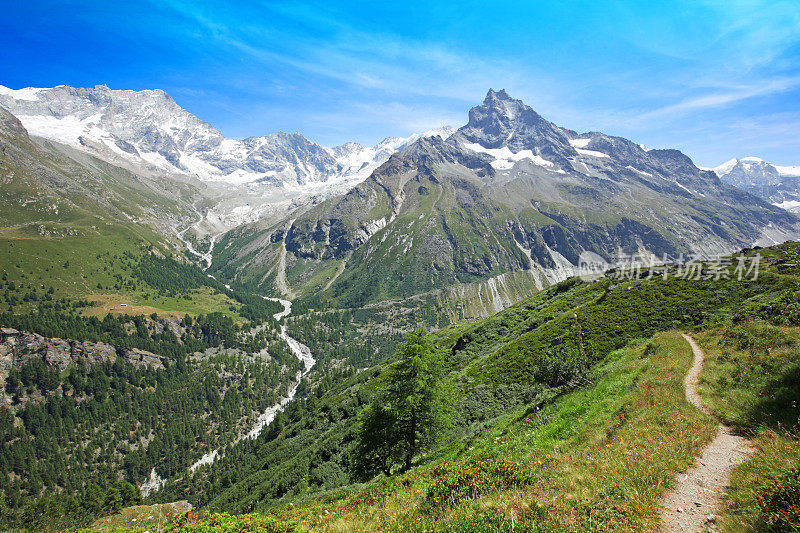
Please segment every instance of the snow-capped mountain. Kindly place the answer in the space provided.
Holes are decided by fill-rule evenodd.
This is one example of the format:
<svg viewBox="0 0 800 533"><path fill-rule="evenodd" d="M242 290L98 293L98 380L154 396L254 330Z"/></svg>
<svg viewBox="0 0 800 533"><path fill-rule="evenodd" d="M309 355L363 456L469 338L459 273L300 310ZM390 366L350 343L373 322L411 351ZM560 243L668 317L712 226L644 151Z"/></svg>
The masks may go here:
<svg viewBox="0 0 800 533"><path fill-rule="evenodd" d="M299 133L289 134L281 132L239 140L227 138L215 128L182 108L166 93L160 90L113 90L105 86L78 88L63 85L52 88L29 88L14 90L0 86L0 105L18 117L30 134L81 148L112 162L124 161L156 172L185 174L202 180L230 184L255 184L300 188L328 182L357 182L364 179L393 153L421 135L407 138L388 138L372 148L350 143L329 149L309 140ZM441 128L422 135L450 135L453 128Z"/></svg>
<svg viewBox="0 0 800 533"><path fill-rule="evenodd" d="M722 180L767 200L775 205L794 212L800 212L800 165L790 166L781 166L770 163L760 158L751 156L739 159L734 158L712 169Z"/></svg>
<svg viewBox="0 0 800 533"><path fill-rule="evenodd" d="M737 186L744 187L771 183L775 184L785 177L800 177L800 165L794 166L781 166L772 164L760 158L751 156L739 159L734 158L712 169L722 180Z"/></svg>
<svg viewBox="0 0 800 533"><path fill-rule="evenodd" d="M752 195L722 182L714 172L698 169L687 155L672 149L647 149L629 140L596 132L578 133L549 122L522 101L510 97L505 91L489 91L483 103L469 110L469 122L445 139L441 136L423 137L407 145L346 194L329 198L302 213L295 213L275 223L261 221L236 228L222 237L211 268L215 274L271 290L335 298L340 305L355 306L385 298L401 298L471 283L483 284L493 312L513 301L512 297L576 274L585 254L592 253L610 263L635 256L646 258L712 257L756 244L770 244L800 237L800 219ZM286 275L286 264L293 265L294 283Z"/></svg>
<svg viewBox="0 0 800 533"><path fill-rule="evenodd" d="M456 130L448 125L440 128L433 129L420 134L414 134L406 138L396 137L389 137L372 147L365 147L357 143L350 142L331 148L326 149L331 156L336 160L340 167L338 175L341 179L356 176L365 179L379 166L388 160L391 155L409 144L422 137L440 136L444 139L449 138Z"/></svg>

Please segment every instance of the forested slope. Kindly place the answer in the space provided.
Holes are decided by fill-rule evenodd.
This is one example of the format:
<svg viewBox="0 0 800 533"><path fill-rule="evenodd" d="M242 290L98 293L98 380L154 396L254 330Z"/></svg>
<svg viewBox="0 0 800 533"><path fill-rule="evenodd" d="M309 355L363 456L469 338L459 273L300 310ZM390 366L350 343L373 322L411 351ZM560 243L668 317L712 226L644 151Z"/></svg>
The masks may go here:
<svg viewBox="0 0 800 533"><path fill-rule="evenodd" d="M548 493L567 491L566 525L587 524L596 505L605 529L618 529L630 519L644 527L657 518L658 485L689 463L714 426L711 421L683 406L680 384L691 351L678 335L658 333L678 328L740 332L729 335L749 335L753 323L800 326L798 245L790 243L772 248L748 251L746 257L762 256L759 275L737 276L734 261L722 270L709 263L697 267L695 279L688 279L673 266L644 274L643 279L605 278L589 283L576 278L556 285L488 319L449 326L430 335L446 369L445 382L454 388L451 425L442 430L437 441L414 458L414 468L406 473L396 464L389 479L380 474L375 484L357 485L366 479L354 463L360 428L359 415L382 388L381 378L392 365L380 365L357 373L345 370L331 376L290 407L262 437L237 449L214 468L200 473L167 497L186 495L197 504L238 513L254 510L310 520L323 530L344 527L338 518L316 519L323 509L347 514L345 529L452 529L463 514L468 525L501 529L522 518L532 523L555 509ZM647 459L659 442L668 444L657 470L647 475ZM518 486L522 494L500 508L494 493ZM607 461L611 469L600 479L591 468L592 461ZM776 366L775 373L787 382L797 366ZM687 425L668 429L679 412ZM654 434L636 432L652 423ZM552 465L547 454L567 463ZM798 396L791 386L780 394ZM789 407L795 420L800 413Z"/></svg>

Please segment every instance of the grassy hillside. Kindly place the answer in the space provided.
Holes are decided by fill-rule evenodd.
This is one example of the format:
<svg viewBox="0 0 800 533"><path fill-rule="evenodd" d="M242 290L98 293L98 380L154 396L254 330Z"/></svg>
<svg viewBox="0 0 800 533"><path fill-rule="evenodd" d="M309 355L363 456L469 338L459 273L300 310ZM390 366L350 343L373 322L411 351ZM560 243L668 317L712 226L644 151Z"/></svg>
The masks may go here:
<svg viewBox="0 0 800 533"><path fill-rule="evenodd" d="M710 264L704 265L707 279L687 280L663 272L646 280L603 279L590 283L574 279L558 284L488 319L450 325L430 335L447 353L448 380L459 390L451 427L443 437L443 445L418 455L411 471L361 484L351 465L358 414L372 397L384 364L356 373L344 367L306 390L261 438L230 450L217 468L201 471L160 495L165 500L185 497L201 508L259 515L206 517L220 528L331 531L519 531L648 530L658 521L657 501L679 471L685 469L715 432L716 422L685 403L681 382L690 361L690 349L674 328L693 330L710 352L702 392L721 418L755 435L761 453L734 473L734 506L724 520L757 524L763 514L756 502L767 481L788 473L796 464L798 404L796 327L800 326L796 264L800 245L789 243L769 249L749 251L763 255L759 279L714 279ZM187 520L180 530L199 530L202 513ZM317 344L320 357L337 348L332 339ZM716 357L718 341L726 346L724 359Z"/></svg>
<svg viewBox="0 0 800 533"><path fill-rule="evenodd" d="M137 175L65 146L30 138L17 119L4 110L0 109L0 259L1 284L0 311L30 312L44 292L57 299L85 300L94 305L83 308L87 315L98 316L135 308L135 313L175 316L213 312L236 312L238 305L222 291L207 287L193 287L180 294L149 284L136 275L134 265L151 255L181 258L174 235L175 228L186 226L195 215L192 204L202 200L201 191L191 183Z"/></svg>
<svg viewBox="0 0 800 533"><path fill-rule="evenodd" d="M659 525L658 498L674 481L674 476L692 464L699 451L716 433L716 421L686 403L681 382L691 362L691 349L677 332L667 331L615 351L594 368L585 386L549 401L520 407L494 420L488 428L471 438L457 441L421 458L411 472L333 491L264 513L239 515L191 513L172 525L169 531L305 531L328 532L351 531L647 531ZM760 452L735 472L732 491L733 506L723 518L722 527L725 531L767 530L755 497L775 480L798 466L798 434L788 429L778 430L768 424L753 427ZM797 345L791 344L794 361L771 377L795 384ZM708 383L719 370L714 362L703 376ZM748 356L741 353L733 357L749 371ZM723 331L716 330L701 337L707 345ZM762 392L772 389L761 381ZM797 327L788 332L797 339ZM760 380L747 380L754 388Z"/></svg>
<svg viewBox="0 0 800 533"><path fill-rule="evenodd" d="M720 419L752 438L757 450L755 458L734 470L730 494L731 505L722 518L722 531L738 531L791 530L790 520L775 520L777 513L765 504L777 480L794 492L794 530L800 528L800 481L797 475L800 464L800 328L774 325L763 321L746 321L731 327L709 329L698 337L707 355L706 367L700 385L703 396ZM791 513L791 505L783 510Z"/></svg>
<svg viewBox="0 0 800 533"><path fill-rule="evenodd" d="M690 363L690 350L674 331L616 352L595 368L590 378L592 385L564 395L552 401L526 406L497 419L487 430L428 455L413 472L354 492L336 492L293 511L279 511L317 531L357 530L368 531L485 531L508 530L537 531L554 529L643 531L655 525L658 515L656 503L663 485L668 484L675 473L690 464L696 452L713 435L713 422L684 403L681 381Z"/></svg>
<svg viewBox="0 0 800 533"><path fill-rule="evenodd" d="M120 188L120 205L82 193L57 210L42 205L25 212L25 195L60 200L56 188L37 189L44 182L14 181L19 191L0 212L24 214L0 227L0 313L11 326L119 343L118 328L102 329L98 317L126 313L175 317L213 313L233 332L224 344L255 353L270 344L269 362L221 357L183 364L190 342L204 349L220 345L191 335L163 346L178 363L149 377L127 368L105 368L113 394L96 396L91 386L61 407L48 390L29 387L30 408L16 405L6 439L16 446L4 463L9 481L3 489L17 514L26 499L66 488L83 499L59 501L52 506L85 505L79 486L86 478L107 486L120 475L140 483L153 466L170 481L151 501L187 500L201 510L182 517L171 527L179 531L517 531L648 530L657 523L657 499L711 437L716 423L684 402L681 384L691 353L676 330L696 330L710 356L702 391L719 417L754 436L761 453L734 473L733 505L721 523L732 531L741 526L763 529L766 518L760 503L769 480L782 479L796 466L798 408L796 327L800 326L800 246L793 243L747 253L764 257L759 279L736 280L732 268L716 274L708 263L702 279L680 279L674 269L659 269L646 279L606 278L590 283L570 278L486 319L463 320L493 311L496 298L521 296L542 282L520 271L510 276L504 289L479 279L505 270L484 264L474 276L468 261L502 249L505 262L526 259L513 240L485 242L479 238L495 220L490 213L467 213L453 209L460 191L431 179L408 218L399 215L407 240L395 238L388 227L375 232L372 245L328 257L311 250L280 259L287 237L262 247L255 234L221 246L217 266L246 248L263 258L263 269L239 278L238 288L256 289L285 276L292 287L306 287L287 325L291 334L310 346L319 364L302 382L296 398L259 438L225 446L286 386L278 377L297 370L270 323L268 338L246 345L247 327L267 320L273 309L251 293L229 291L197 269L176 259L158 223L128 224L123 220L147 214L119 211L126 202L142 205L144 196ZM438 444L417 455L412 471L365 480L352 468L359 414L368 405L403 333L422 324L433 328L431 338L445 353L447 381L456 391L453 419ZM22 449L44 442L84 442L85 454L59 457L66 477ZM437 233L469 228L455 240L466 252L447 255L456 263L434 265L439 253L421 253ZM185 471L200 452L223 445L225 454L213 465ZM59 376L58 390L66 390L83 372L76 365ZM415 296L418 288L460 282L474 283ZM138 405L129 394L150 405L145 424L135 422ZM84 409L73 428L58 413ZM392 204L374 202L375 218L388 216ZM147 350L160 340L148 332L139 342ZM97 432L86 420L106 420L109 427ZM96 471L85 453L111 466ZM61 317L51 322L29 320L52 312ZM49 148L37 145L21 151L27 157ZM16 516L35 516L42 500ZM138 527L112 519L102 527ZM9 165L10 176L34 176ZM123 328L136 331L135 321L122 318ZM446 207L447 217L437 215L437 201ZM405 298L360 306L393 296ZM170 218L187 214L180 205ZM208 392L225 390L223 400Z"/></svg>

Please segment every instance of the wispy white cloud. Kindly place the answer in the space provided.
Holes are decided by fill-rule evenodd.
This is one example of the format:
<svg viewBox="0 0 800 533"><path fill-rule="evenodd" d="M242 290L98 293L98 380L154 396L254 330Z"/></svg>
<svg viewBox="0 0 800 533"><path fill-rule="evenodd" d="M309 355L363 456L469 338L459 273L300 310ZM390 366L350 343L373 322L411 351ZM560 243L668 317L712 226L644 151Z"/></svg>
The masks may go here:
<svg viewBox="0 0 800 533"><path fill-rule="evenodd" d="M546 61L549 50L506 49L501 53L487 52L466 42L436 39L435 33L423 38L370 29L349 23L327 10L293 3L262 3L262 21L229 23L224 17L208 16L199 5L172 0L167 5L202 35L202 46L233 50L253 76L238 76L227 83L255 94L262 90L266 101L278 91L285 94L295 91L322 91L330 104L296 112L297 116L330 138L360 131L402 135L444 123L463 124L468 107L477 104L488 87L508 89L550 119L574 129L596 129L630 137L677 138L681 134L657 136L652 133L685 126L687 120L704 120L703 113L714 113L718 131L726 130L719 121L748 115L741 107L793 94L800 88L800 61L792 53L800 44L800 13L795 0L779 2L702 0L676 3L672 20L661 20L657 14L647 19L645 9L636 3L614 2L608 15L620 26L602 31L603 21L597 21L597 36L607 42L588 43L562 64ZM258 70L280 71L280 75L258 78ZM329 81L325 83L303 85L304 79ZM293 21L288 26L267 21ZM276 115L263 109L263 117Z"/></svg>
<svg viewBox="0 0 800 533"><path fill-rule="evenodd" d="M756 97L782 93L795 89L800 88L800 76L761 80L754 84L742 85L732 90L721 92L715 92L699 96L687 98L677 103L658 108L640 115L640 119L646 121L650 119L659 118L669 115L696 111L700 109L713 108L729 105Z"/></svg>

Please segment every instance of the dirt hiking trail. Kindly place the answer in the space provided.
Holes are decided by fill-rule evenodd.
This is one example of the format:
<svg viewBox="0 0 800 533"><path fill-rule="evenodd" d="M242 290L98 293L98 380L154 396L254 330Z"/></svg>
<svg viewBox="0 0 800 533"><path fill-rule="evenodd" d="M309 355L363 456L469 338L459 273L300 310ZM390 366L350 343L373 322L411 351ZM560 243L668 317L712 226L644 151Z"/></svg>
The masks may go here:
<svg viewBox="0 0 800 533"><path fill-rule="evenodd" d="M658 531L662 533L681 532L701 532L716 529L715 523L716 517L723 506L732 469L746 460L754 451L749 440L733 434L730 428L721 424L713 441L705 446L693 467L676 477L676 487L665 495L660 503L662 510L662 523ZM711 414L709 409L704 405L697 391L697 382L704 363L704 353L691 336L682 334L694 352L694 363L684 379L684 385L687 401L706 414Z"/></svg>

